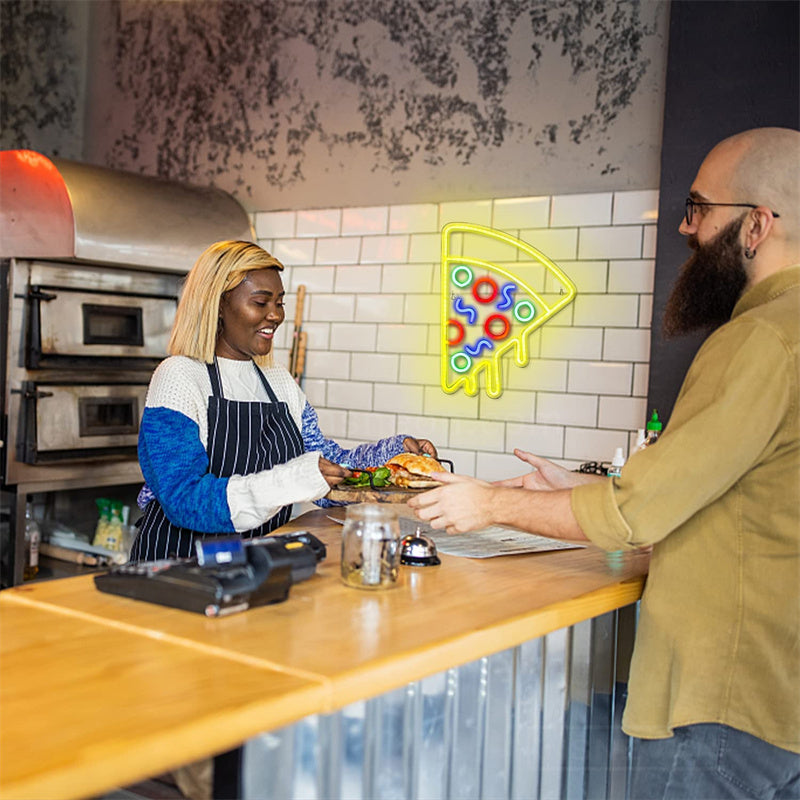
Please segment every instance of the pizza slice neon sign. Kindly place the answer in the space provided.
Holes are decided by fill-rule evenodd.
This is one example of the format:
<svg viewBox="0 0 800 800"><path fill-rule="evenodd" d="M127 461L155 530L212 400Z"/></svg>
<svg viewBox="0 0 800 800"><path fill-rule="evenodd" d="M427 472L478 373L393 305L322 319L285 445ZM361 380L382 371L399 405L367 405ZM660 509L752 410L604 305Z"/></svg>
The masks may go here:
<svg viewBox="0 0 800 800"><path fill-rule="evenodd" d="M479 392L478 376L484 372L485 389L488 397L497 398L502 394L501 356L513 349L518 367L525 367L530 360L528 336L574 300L577 290L570 278L549 258L531 245L502 231L469 223L448 223L442 230L441 295L441 385L446 394L462 390L471 397ZM536 265L541 274L539 290L535 289L507 266L503 267L485 259L468 255L472 243L509 246L509 261ZM554 284L556 288L545 291L544 280Z"/></svg>

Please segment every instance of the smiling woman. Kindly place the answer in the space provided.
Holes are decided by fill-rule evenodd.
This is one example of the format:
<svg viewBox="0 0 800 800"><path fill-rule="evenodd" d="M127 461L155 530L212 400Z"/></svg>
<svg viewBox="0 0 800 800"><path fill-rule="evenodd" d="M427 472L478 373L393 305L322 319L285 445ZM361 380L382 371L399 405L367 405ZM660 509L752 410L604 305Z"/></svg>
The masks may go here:
<svg viewBox="0 0 800 800"><path fill-rule="evenodd" d="M218 356L239 360L245 360L270 353L275 332L284 319L284 292L279 273L274 268L250 272L237 287L223 294L220 304L219 319L219 332L215 351Z"/></svg>
<svg viewBox="0 0 800 800"><path fill-rule="evenodd" d="M131 561L192 556L195 539L211 535L237 533L247 538L266 534L289 521L292 503L319 500L351 473L341 463L360 469L381 464L402 451L437 453L432 443L401 434L347 450L321 434L316 413L288 371L272 362L273 337L284 318L283 264L251 242L223 241L207 247L186 278L169 345L170 356L157 367L150 384L139 435L139 460L146 483L138 500L144 510L140 530L131 551Z"/></svg>

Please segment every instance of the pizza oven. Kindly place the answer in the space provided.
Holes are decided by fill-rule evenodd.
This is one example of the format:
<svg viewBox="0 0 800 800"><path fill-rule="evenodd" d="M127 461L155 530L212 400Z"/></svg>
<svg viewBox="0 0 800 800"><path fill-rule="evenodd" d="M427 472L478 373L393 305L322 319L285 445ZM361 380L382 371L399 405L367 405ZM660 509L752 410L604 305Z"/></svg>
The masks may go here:
<svg viewBox="0 0 800 800"><path fill-rule="evenodd" d="M11 517L12 541L21 542L26 498L31 493L138 483L141 479L136 452L139 425L150 375L165 354L183 277L207 245L222 239L254 240L248 215L232 196L216 188L196 187L16 150L0 152L0 266L3 282L2 391L2 479L4 491L14 498ZM23 549L16 546L13 567L13 583L19 583L24 561Z"/></svg>

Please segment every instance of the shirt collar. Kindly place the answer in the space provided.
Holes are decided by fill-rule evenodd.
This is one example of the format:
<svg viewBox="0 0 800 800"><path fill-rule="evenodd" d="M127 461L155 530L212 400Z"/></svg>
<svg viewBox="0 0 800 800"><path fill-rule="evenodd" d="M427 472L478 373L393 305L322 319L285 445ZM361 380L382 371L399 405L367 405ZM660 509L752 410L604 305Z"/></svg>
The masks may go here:
<svg viewBox="0 0 800 800"><path fill-rule="evenodd" d="M767 277L745 292L737 302L733 310L732 319L745 312L769 301L788 290L800 286L800 263L785 268Z"/></svg>

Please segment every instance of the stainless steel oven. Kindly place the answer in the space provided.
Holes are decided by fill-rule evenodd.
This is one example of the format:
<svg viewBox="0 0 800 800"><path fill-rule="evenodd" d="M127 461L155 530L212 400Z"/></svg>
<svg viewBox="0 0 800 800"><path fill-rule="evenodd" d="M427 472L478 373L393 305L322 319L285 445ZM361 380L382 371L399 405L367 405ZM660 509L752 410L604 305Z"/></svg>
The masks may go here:
<svg viewBox="0 0 800 800"><path fill-rule="evenodd" d="M254 239L247 212L228 194L214 188L194 187L42 156L28 151L1 151L0 156L0 267L3 289L2 384L2 490L11 503L13 563L4 565L3 586L21 582L24 565L23 546L25 501L31 494L139 484L142 479L136 454L140 419L152 370L164 358L183 277L206 246L220 239Z"/></svg>
<svg viewBox="0 0 800 800"><path fill-rule="evenodd" d="M138 429L150 374L164 356L177 304L181 276L175 274L142 272L131 267L111 272L99 267L13 258L9 265L9 329L15 357L8 362L8 454L5 477L9 484L27 480L30 466L80 464L83 475L92 462L135 461ZM50 470L35 475L53 477Z"/></svg>

